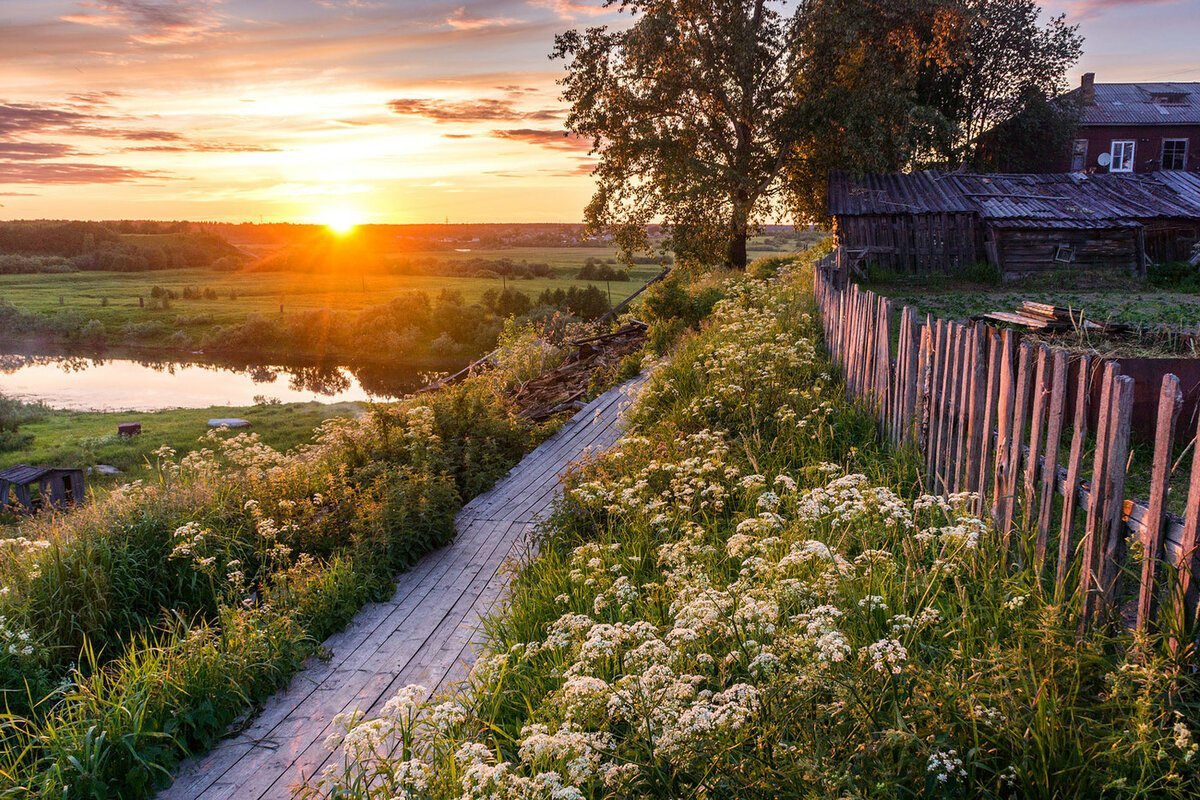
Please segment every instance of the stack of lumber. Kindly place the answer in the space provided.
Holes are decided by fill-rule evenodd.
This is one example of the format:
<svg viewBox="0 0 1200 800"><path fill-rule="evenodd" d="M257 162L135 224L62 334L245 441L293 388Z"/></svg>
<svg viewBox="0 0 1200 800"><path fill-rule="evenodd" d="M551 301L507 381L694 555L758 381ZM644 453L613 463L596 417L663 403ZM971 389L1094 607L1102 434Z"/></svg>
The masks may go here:
<svg viewBox="0 0 1200 800"><path fill-rule="evenodd" d="M561 365L531 380L517 388L511 397L520 410L520 417L540 423L563 412L574 412L584 407L584 400L596 374L602 370L615 368L624 358L638 350L645 340L647 325L634 319L611 332L574 340L569 343L576 349Z"/></svg>
<svg viewBox="0 0 1200 800"><path fill-rule="evenodd" d="M997 311L990 312L971 318L991 322L1008 324L1025 330L1049 333L1071 331L1078 328L1110 334L1126 333L1130 330L1130 326L1118 323L1099 323L1085 319L1081 313L1072 314L1070 309L1049 304L1027 301L1023 301L1019 309L1013 312Z"/></svg>

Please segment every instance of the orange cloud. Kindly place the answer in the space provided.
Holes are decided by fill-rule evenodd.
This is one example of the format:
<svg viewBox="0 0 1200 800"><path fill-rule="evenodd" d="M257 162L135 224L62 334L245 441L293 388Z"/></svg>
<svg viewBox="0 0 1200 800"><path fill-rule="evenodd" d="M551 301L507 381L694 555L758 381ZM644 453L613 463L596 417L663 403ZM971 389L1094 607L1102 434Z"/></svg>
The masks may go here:
<svg viewBox="0 0 1200 800"><path fill-rule="evenodd" d="M497 138L523 142L553 149L577 151L590 151L592 147L591 140L561 130L527 129L493 130L492 135Z"/></svg>
<svg viewBox="0 0 1200 800"><path fill-rule="evenodd" d="M393 113L405 116L420 116L440 123L533 120L551 120L562 116L560 111L553 109L542 109L527 111L518 109L510 99L486 99L457 101L422 98L401 98L388 101L388 107Z"/></svg>
<svg viewBox="0 0 1200 800"><path fill-rule="evenodd" d="M472 16L465 6L460 6L445 19L445 23L456 30L475 30L499 27L504 27L514 24L517 20L505 17L492 18Z"/></svg>

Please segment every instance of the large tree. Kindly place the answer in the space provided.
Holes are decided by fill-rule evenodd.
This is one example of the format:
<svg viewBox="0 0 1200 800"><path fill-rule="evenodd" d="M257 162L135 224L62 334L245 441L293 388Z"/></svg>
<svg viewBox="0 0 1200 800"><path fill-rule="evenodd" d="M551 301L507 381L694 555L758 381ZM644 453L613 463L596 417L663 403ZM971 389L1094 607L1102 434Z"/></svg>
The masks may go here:
<svg viewBox="0 0 1200 800"><path fill-rule="evenodd" d="M813 219L822 217L829 169L884 172L985 163L974 156L982 134L1017 116L1032 122L1040 110L1034 98L1052 98L1064 88L1065 74L1080 56L1082 39L1061 15L1041 24L1037 0L801 0L797 30L802 56L797 77L801 134L789 167L790 186L797 210ZM1022 123L1010 123L1004 130L1019 129ZM1063 126L1056 126L1055 142Z"/></svg>
<svg viewBox="0 0 1200 800"><path fill-rule="evenodd" d="M1066 73L1080 58L1083 40L1077 26L1067 25L1064 14L1051 18L1042 26L1040 22L1041 8L1036 0L963 0L963 22L968 29L966 57L955 73L956 96L949 112L957 120L959 135L955 154L960 162L970 162L980 135L1028 110L1031 97L1053 98L1066 88Z"/></svg>
<svg viewBox="0 0 1200 800"><path fill-rule="evenodd" d="M677 257L716 260L741 269L747 262L747 239L757 225L779 209L782 174L796 139L797 62L795 20L782 2L771 0L608 0L605 5L632 13L633 23L621 30L598 27L558 35L553 56L568 60L563 95L571 106L566 128L592 141L600 160L594 174L598 186L585 214L589 226L614 228L624 249L644 248L647 224L664 222Z"/></svg>
<svg viewBox="0 0 1200 800"><path fill-rule="evenodd" d="M797 213L812 219L824 218L827 175L832 169L859 172L894 172L938 163L955 144L955 121L945 112L956 92L950 78L966 46L957 0L803 0L799 13L800 67L796 78L800 109L794 157L789 164L789 183Z"/></svg>

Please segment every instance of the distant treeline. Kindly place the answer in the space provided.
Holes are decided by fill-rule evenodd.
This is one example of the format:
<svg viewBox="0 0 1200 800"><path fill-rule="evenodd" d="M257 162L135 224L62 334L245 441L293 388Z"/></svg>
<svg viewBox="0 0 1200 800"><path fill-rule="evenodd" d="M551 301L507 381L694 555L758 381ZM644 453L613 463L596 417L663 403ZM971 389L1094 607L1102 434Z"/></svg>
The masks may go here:
<svg viewBox="0 0 1200 800"><path fill-rule="evenodd" d="M434 297L424 292L409 292L386 303L351 312L326 309L275 315L254 314L239 322L221 325L205 314L178 314L173 322L154 319L112 327L69 307L51 315L24 311L0 298L0 339L43 340L83 347L125 346L168 351L271 354L313 357L335 356L347 362L387 359L410 362L433 361L470 357L493 348L508 316L531 322L593 320L610 308L607 294L595 286L546 290L536 298L514 288L487 291L478 303L468 303L458 291L444 290Z"/></svg>
<svg viewBox="0 0 1200 800"><path fill-rule="evenodd" d="M236 270L245 260L245 255L216 233L190 230L187 223L43 221L0 223L0 274L87 271L109 271L132 272L200 267Z"/></svg>

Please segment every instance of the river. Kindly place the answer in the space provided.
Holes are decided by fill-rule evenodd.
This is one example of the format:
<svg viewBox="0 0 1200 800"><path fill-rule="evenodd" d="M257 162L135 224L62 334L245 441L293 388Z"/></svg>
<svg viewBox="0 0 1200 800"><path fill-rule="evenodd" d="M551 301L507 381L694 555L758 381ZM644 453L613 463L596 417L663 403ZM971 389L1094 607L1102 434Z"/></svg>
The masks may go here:
<svg viewBox="0 0 1200 800"><path fill-rule="evenodd" d="M26 401L40 401L53 408L96 411L149 411L174 408L204 408L212 406L246 406L265 401L306 402L388 401L426 384L430 371L411 367L364 368L325 364L268 365L216 359L151 359L130 357L0 354L0 393Z"/></svg>

